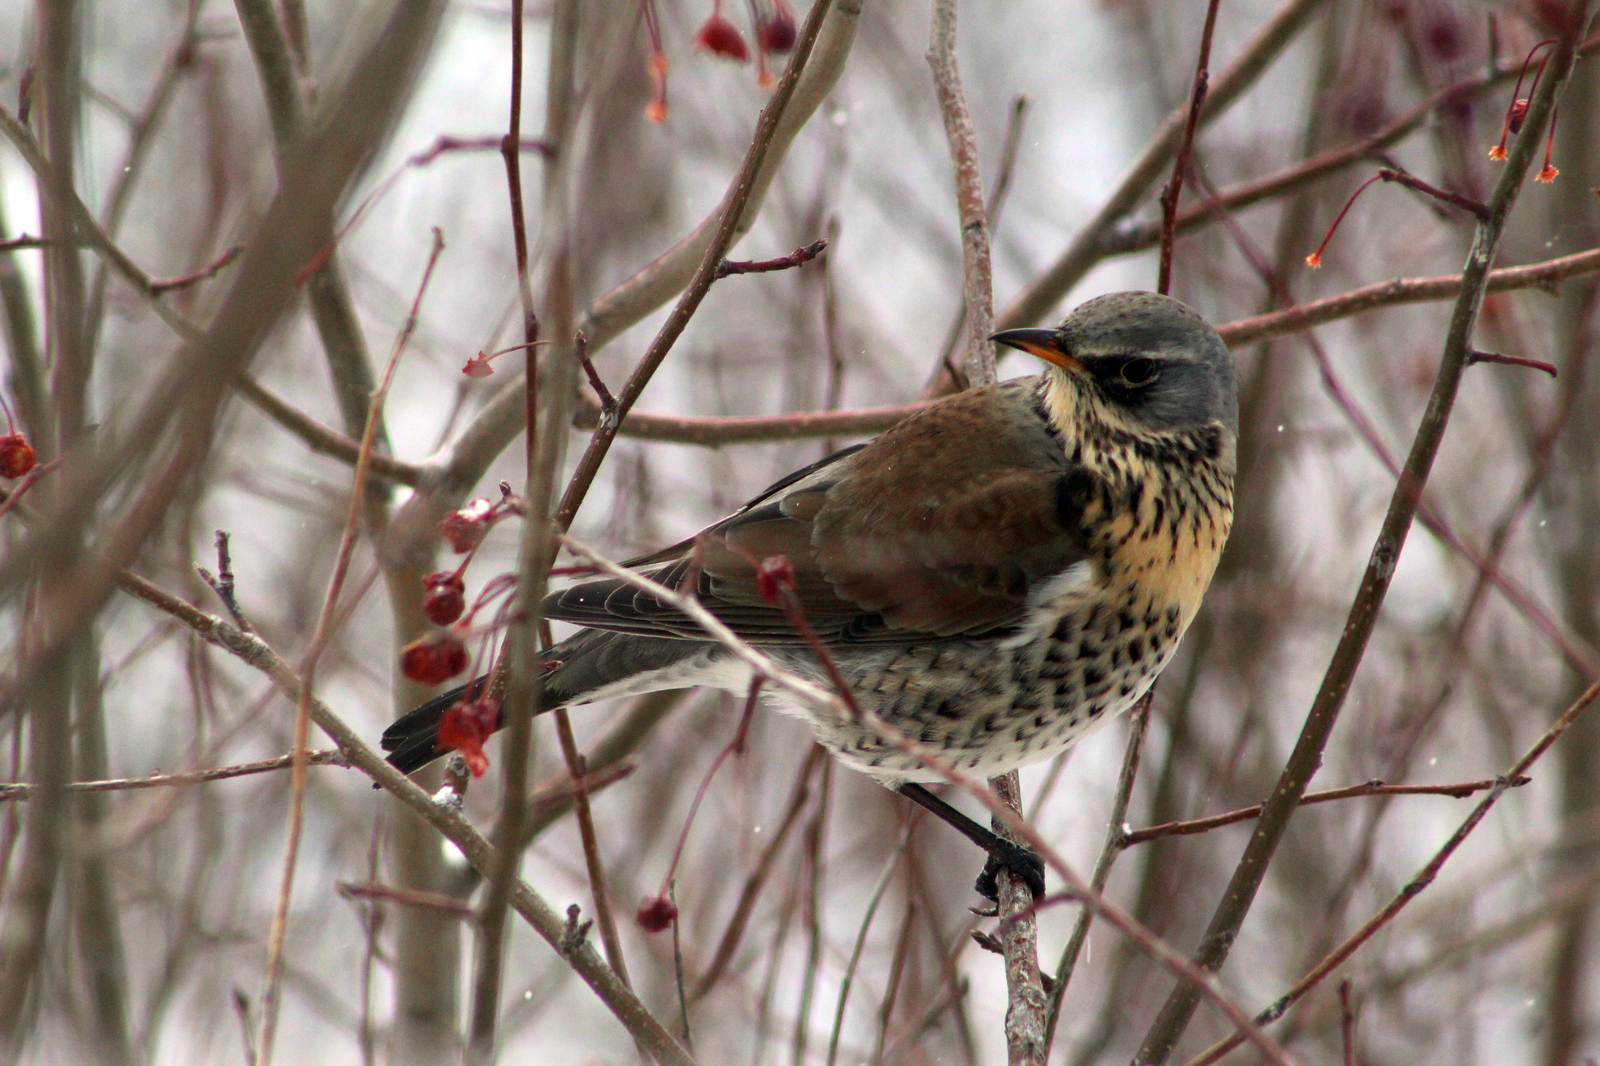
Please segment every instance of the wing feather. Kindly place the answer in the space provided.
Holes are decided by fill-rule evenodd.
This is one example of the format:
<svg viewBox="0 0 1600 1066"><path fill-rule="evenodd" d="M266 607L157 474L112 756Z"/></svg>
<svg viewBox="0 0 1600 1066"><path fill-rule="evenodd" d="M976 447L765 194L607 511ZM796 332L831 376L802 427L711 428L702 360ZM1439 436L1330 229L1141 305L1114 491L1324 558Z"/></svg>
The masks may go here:
<svg viewBox="0 0 1600 1066"><path fill-rule="evenodd" d="M775 555L787 556L797 579L796 593L808 621L823 640L836 645L898 643L995 633L1022 622L1031 589L1085 558L1079 526L1086 473L1072 463L1037 406L1034 378L965 392L913 415L868 445L829 457L776 483L734 514L688 540L632 562L669 587L680 588L699 564L695 591L702 603L738 634L758 644L793 644L801 641L784 611L763 600L754 573L759 561ZM701 639L701 630L674 608L615 579L598 579L555 593L544 604L547 617L615 631Z"/></svg>

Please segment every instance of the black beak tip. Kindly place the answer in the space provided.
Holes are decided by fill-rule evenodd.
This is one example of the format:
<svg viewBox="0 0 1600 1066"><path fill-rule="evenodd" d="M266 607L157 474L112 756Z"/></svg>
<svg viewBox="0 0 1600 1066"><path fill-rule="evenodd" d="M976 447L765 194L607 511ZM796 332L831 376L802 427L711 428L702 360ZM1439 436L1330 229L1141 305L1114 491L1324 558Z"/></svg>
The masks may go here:
<svg viewBox="0 0 1600 1066"><path fill-rule="evenodd" d="M1040 348L1056 349L1058 345L1055 331L1049 329L1022 328L999 331L989 336L988 340L1025 351L1035 351Z"/></svg>

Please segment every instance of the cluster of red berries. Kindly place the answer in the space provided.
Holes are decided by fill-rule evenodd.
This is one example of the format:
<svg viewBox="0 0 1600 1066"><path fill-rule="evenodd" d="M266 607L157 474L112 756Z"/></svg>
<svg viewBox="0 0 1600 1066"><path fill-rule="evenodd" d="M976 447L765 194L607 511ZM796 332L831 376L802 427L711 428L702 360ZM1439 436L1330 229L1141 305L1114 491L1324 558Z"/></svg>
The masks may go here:
<svg viewBox="0 0 1600 1066"><path fill-rule="evenodd" d="M759 55L762 59L762 84L770 84L771 76L765 65L765 56L787 53L794 45L797 33L794 13L785 0L774 0L772 9L768 12L752 1L751 19ZM749 62L750 53L743 35L734 23L722 14L722 0L714 0L712 13L702 25L693 42L698 47L741 64Z"/></svg>
<svg viewBox="0 0 1600 1066"><path fill-rule="evenodd" d="M794 47L797 37L797 21L788 0L765 0L749 0L751 25L755 40L758 66L758 82L764 89L775 81L767 57L786 54ZM750 62L751 49L739 27L722 13L723 0L713 0L712 12L696 33L694 43L696 47L741 64ZM650 45L650 69L654 90L646 114L651 122L663 122L667 115L666 79L669 65L663 46L654 0L645 0L643 7L645 23Z"/></svg>
<svg viewBox="0 0 1600 1066"><path fill-rule="evenodd" d="M1509 138L1518 134L1524 125L1529 106L1529 99L1519 96L1524 78L1535 55L1542 50L1551 47L1557 43L1553 37L1535 44L1525 58L1513 94L1513 99L1506 112L1500 140L1488 150L1488 158L1497 162L1506 160L1507 155L1506 146ZM1557 112L1553 110L1548 134L1543 167L1535 176L1535 182L1550 183L1559 175L1559 171L1552 163L1552 151L1556 124ZM1535 75L1529 91L1530 98L1536 89L1548 63L1551 53L1547 51Z"/></svg>
<svg viewBox="0 0 1600 1066"><path fill-rule="evenodd" d="M402 649L401 670L408 679L427 685L438 685L468 670L471 658L466 647L474 617L485 606L509 592L515 580L506 575L488 582L469 611L465 597L464 572L490 529L503 518L524 513L523 501L502 481L500 501L477 498L440 521L440 530L456 552L468 556L457 568L424 575L423 614L433 623L444 628L415 640ZM481 776L489 766L481 746L498 726L499 702L484 686L469 692L443 716L438 736L442 746L463 753L474 776Z"/></svg>

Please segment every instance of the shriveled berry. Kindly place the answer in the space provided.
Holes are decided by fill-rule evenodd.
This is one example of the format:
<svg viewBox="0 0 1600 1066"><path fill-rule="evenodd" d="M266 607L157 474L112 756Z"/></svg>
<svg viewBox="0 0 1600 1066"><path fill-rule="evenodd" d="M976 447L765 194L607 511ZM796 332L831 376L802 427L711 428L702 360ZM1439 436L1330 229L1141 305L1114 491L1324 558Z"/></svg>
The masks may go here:
<svg viewBox="0 0 1600 1066"><path fill-rule="evenodd" d="M792 593L797 586L797 581L792 567L786 556L779 555L766 558L757 566L755 574L758 592L767 603L778 606L786 594Z"/></svg>
<svg viewBox="0 0 1600 1066"><path fill-rule="evenodd" d="M645 899L641 904L636 915L637 924L647 932L653 933L662 931L670 927L677 916L678 910L671 900L663 896L653 896Z"/></svg>
<svg viewBox="0 0 1600 1066"><path fill-rule="evenodd" d="M464 553L474 549L487 533L491 525L493 506L487 499L479 498L471 501L462 508L447 515L440 523L440 529L457 553Z"/></svg>
<svg viewBox="0 0 1600 1066"><path fill-rule="evenodd" d="M1505 121L1508 130L1513 135L1518 134L1524 124L1529 106L1529 100L1525 98L1515 100L1509 107Z"/></svg>
<svg viewBox="0 0 1600 1066"><path fill-rule="evenodd" d="M758 23L756 31L758 45L763 52L769 54L785 54L793 48L797 37L796 19L793 11L785 0L775 0L773 12Z"/></svg>
<svg viewBox="0 0 1600 1066"><path fill-rule="evenodd" d="M719 56L741 63L749 62L749 49L742 35L734 24L719 13L714 12L702 25L694 39L696 46Z"/></svg>

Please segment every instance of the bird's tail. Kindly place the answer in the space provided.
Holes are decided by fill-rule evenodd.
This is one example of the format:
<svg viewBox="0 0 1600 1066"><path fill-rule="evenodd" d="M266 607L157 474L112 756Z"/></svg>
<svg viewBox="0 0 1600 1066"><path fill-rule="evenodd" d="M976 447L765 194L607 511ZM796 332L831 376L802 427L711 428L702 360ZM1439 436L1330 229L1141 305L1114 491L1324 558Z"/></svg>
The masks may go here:
<svg viewBox="0 0 1600 1066"><path fill-rule="evenodd" d="M648 675L695 655L705 647L700 641L619 633L587 629L541 653L545 672L537 714L605 695L602 690L636 678L639 683L632 692L650 691ZM381 747L389 753L388 762L408 775L449 752L438 743L438 728L445 713L459 702L478 698L484 684L495 680L491 674L433 698L392 722L382 735ZM497 732L504 724L503 715L494 725ZM682 687L681 681L663 687Z"/></svg>

